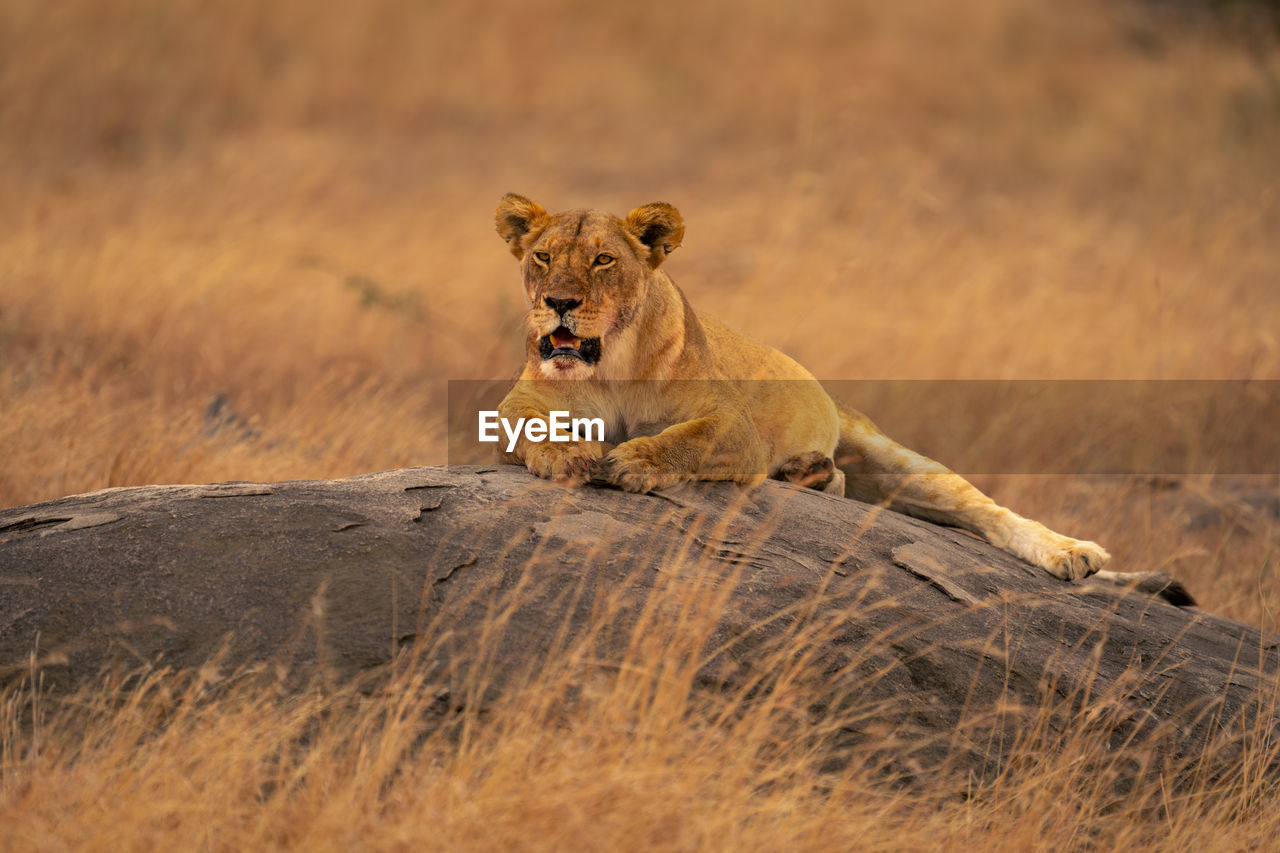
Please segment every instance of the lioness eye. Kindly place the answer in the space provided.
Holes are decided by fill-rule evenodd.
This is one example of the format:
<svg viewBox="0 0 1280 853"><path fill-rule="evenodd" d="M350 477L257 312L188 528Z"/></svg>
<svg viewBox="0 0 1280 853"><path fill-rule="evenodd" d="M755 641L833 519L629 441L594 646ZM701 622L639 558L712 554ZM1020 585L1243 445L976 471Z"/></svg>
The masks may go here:
<svg viewBox="0 0 1280 853"><path fill-rule="evenodd" d="M545 252L535 252L534 256L537 261L543 264L549 263L550 257L549 253Z"/></svg>
<svg viewBox="0 0 1280 853"><path fill-rule="evenodd" d="M604 266L610 264L615 260L614 257L604 253L597 255L594 261L595 265L600 266Z"/></svg>

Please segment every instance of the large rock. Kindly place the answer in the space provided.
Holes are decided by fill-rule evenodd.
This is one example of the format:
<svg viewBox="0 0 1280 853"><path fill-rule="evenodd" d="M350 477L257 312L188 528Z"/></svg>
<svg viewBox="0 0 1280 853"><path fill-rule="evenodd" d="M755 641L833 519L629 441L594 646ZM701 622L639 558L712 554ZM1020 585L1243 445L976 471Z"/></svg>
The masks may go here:
<svg viewBox="0 0 1280 853"><path fill-rule="evenodd" d="M831 749L873 738L918 744L917 758L955 761L958 749L973 767L990 770L1029 719L1049 720L1061 733L1088 720L1117 745L1146 739L1169 758L1223 754L1223 732L1280 735L1274 699L1279 640L1249 626L1109 584L1065 584L968 535L840 498L770 482L749 490L729 484L697 484L663 495L636 495L595 488L564 490L512 466L407 469L340 480L121 488L0 511L0 684L14 685L39 669L46 690L65 691L87 684L107 666L197 668L219 653L221 670L255 669L287 687L364 678L373 683L411 648L429 672L433 700L449 707L486 701L515 678L535 677L552 655L586 636L592 646L579 665L606 674L637 649L637 632L665 644L666 633L700 636L694 688L749 698L770 694L782 661L793 660L811 723L825 727ZM670 655L691 655L673 639Z"/></svg>

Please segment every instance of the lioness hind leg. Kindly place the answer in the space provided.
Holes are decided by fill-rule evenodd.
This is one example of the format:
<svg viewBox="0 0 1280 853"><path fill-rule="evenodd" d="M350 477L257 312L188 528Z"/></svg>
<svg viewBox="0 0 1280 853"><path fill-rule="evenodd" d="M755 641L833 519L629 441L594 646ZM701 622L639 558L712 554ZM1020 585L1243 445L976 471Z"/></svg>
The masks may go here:
<svg viewBox="0 0 1280 853"><path fill-rule="evenodd" d="M927 457L906 449L882 434L865 416L840 408L841 432L836 454L837 465L846 475L846 496L872 503L884 504L893 510L937 523L970 530L1000 548L1065 580L1076 580L1096 573L1107 565L1111 555L1097 543L1067 537L999 505L959 475Z"/></svg>
<svg viewBox="0 0 1280 853"><path fill-rule="evenodd" d="M1065 580L1077 580L1093 574L1104 568L1110 560L1110 555L1103 547L1092 541L1078 540L1055 532L1038 522L1023 517L996 504L968 483L962 480L974 492L988 502L999 514L988 513L981 523L981 528L968 527L999 547L1045 569L1055 576ZM969 526L961 523L956 526Z"/></svg>
<svg viewBox="0 0 1280 853"><path fill-rule="evenodd" d="M853 484L846 494L876 503L887 503L891 509L926 520L971 531L998 547L1064 580L1078 580L1101 570L1109 563L1110 555L1103 547L1092 541L1079 540L1057 533L1038 522L1024 517L996 503L958 474L951 472L904 472L896 474L882 474L849 478ZM869 485L873 487L871 495L856 493ZM921 456L921 467L936 463Z"/></svg>
<svg viewBox="0 0 1280 853"><path fill-rule="evenodd" d="M843 494L844 480L843 475L835 466L834 460L821 451L812 451L791 458L780 467L773 478L821 491L832 492L838 475L839 494Z"/></svg>

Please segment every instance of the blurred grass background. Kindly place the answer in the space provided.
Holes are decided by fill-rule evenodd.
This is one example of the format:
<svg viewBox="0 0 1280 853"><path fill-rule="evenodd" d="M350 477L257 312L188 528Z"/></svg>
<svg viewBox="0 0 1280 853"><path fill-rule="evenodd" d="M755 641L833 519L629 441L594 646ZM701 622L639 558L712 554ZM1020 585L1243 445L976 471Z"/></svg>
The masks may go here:
<svg viewBox="0 0 1280 853"><path fill-rule="evenodd" d="M1270 4L999 0L971 4L838 2L605 5L563 0L541 4L380 1L357 4L172 0L3 0L0 14L0 434L8 462L0 472L0 506L114 485L172 481L334 476L444 460L446 380L511 376L522 357L518 271L491 229L492 208L507 189L525 193L554 209L592 205L617 211L662 198L686 214L687 240L667 268L697 307L789 352L822 378L1278 379L1280 366L1280 62ZM1083 518L1059 496L1088 485L986 479L981 484L1022 511L1099 540L1135 564L1164 559L1106 524L1112 503ZM921 422L944 423L948 412L922 410Z"/></svg>

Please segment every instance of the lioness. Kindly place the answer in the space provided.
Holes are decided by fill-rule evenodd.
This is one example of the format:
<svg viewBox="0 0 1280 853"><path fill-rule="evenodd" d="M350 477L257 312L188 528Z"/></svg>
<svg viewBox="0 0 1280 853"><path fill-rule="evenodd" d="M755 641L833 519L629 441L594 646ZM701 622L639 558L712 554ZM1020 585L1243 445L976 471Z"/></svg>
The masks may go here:
<svg viewBox="0 0 1280 853"><path fill-rule="evenodd" d="M1098 543L1068 538L998 505L957 473L888 439L868 418L835 402L807 370L783 353L750 339L693 310L685 296L660 267L668 255L681 244L685 226L678 210L663 202L634 208L624 220L603 211L578 209L552 215L525 197L508 193L496 208L496 229L521 264L528 311L527 361L519 380L499 406L500 417L546 419L553 410L604 419L607 441L533 442L522 436L503 460L523 464L535 475L577 486L593 480L638 493L693 480L731 480L750 484L768 476L798 482L976 533L997 546L1067 581L1098 573L1110 556Z"/></svg>

